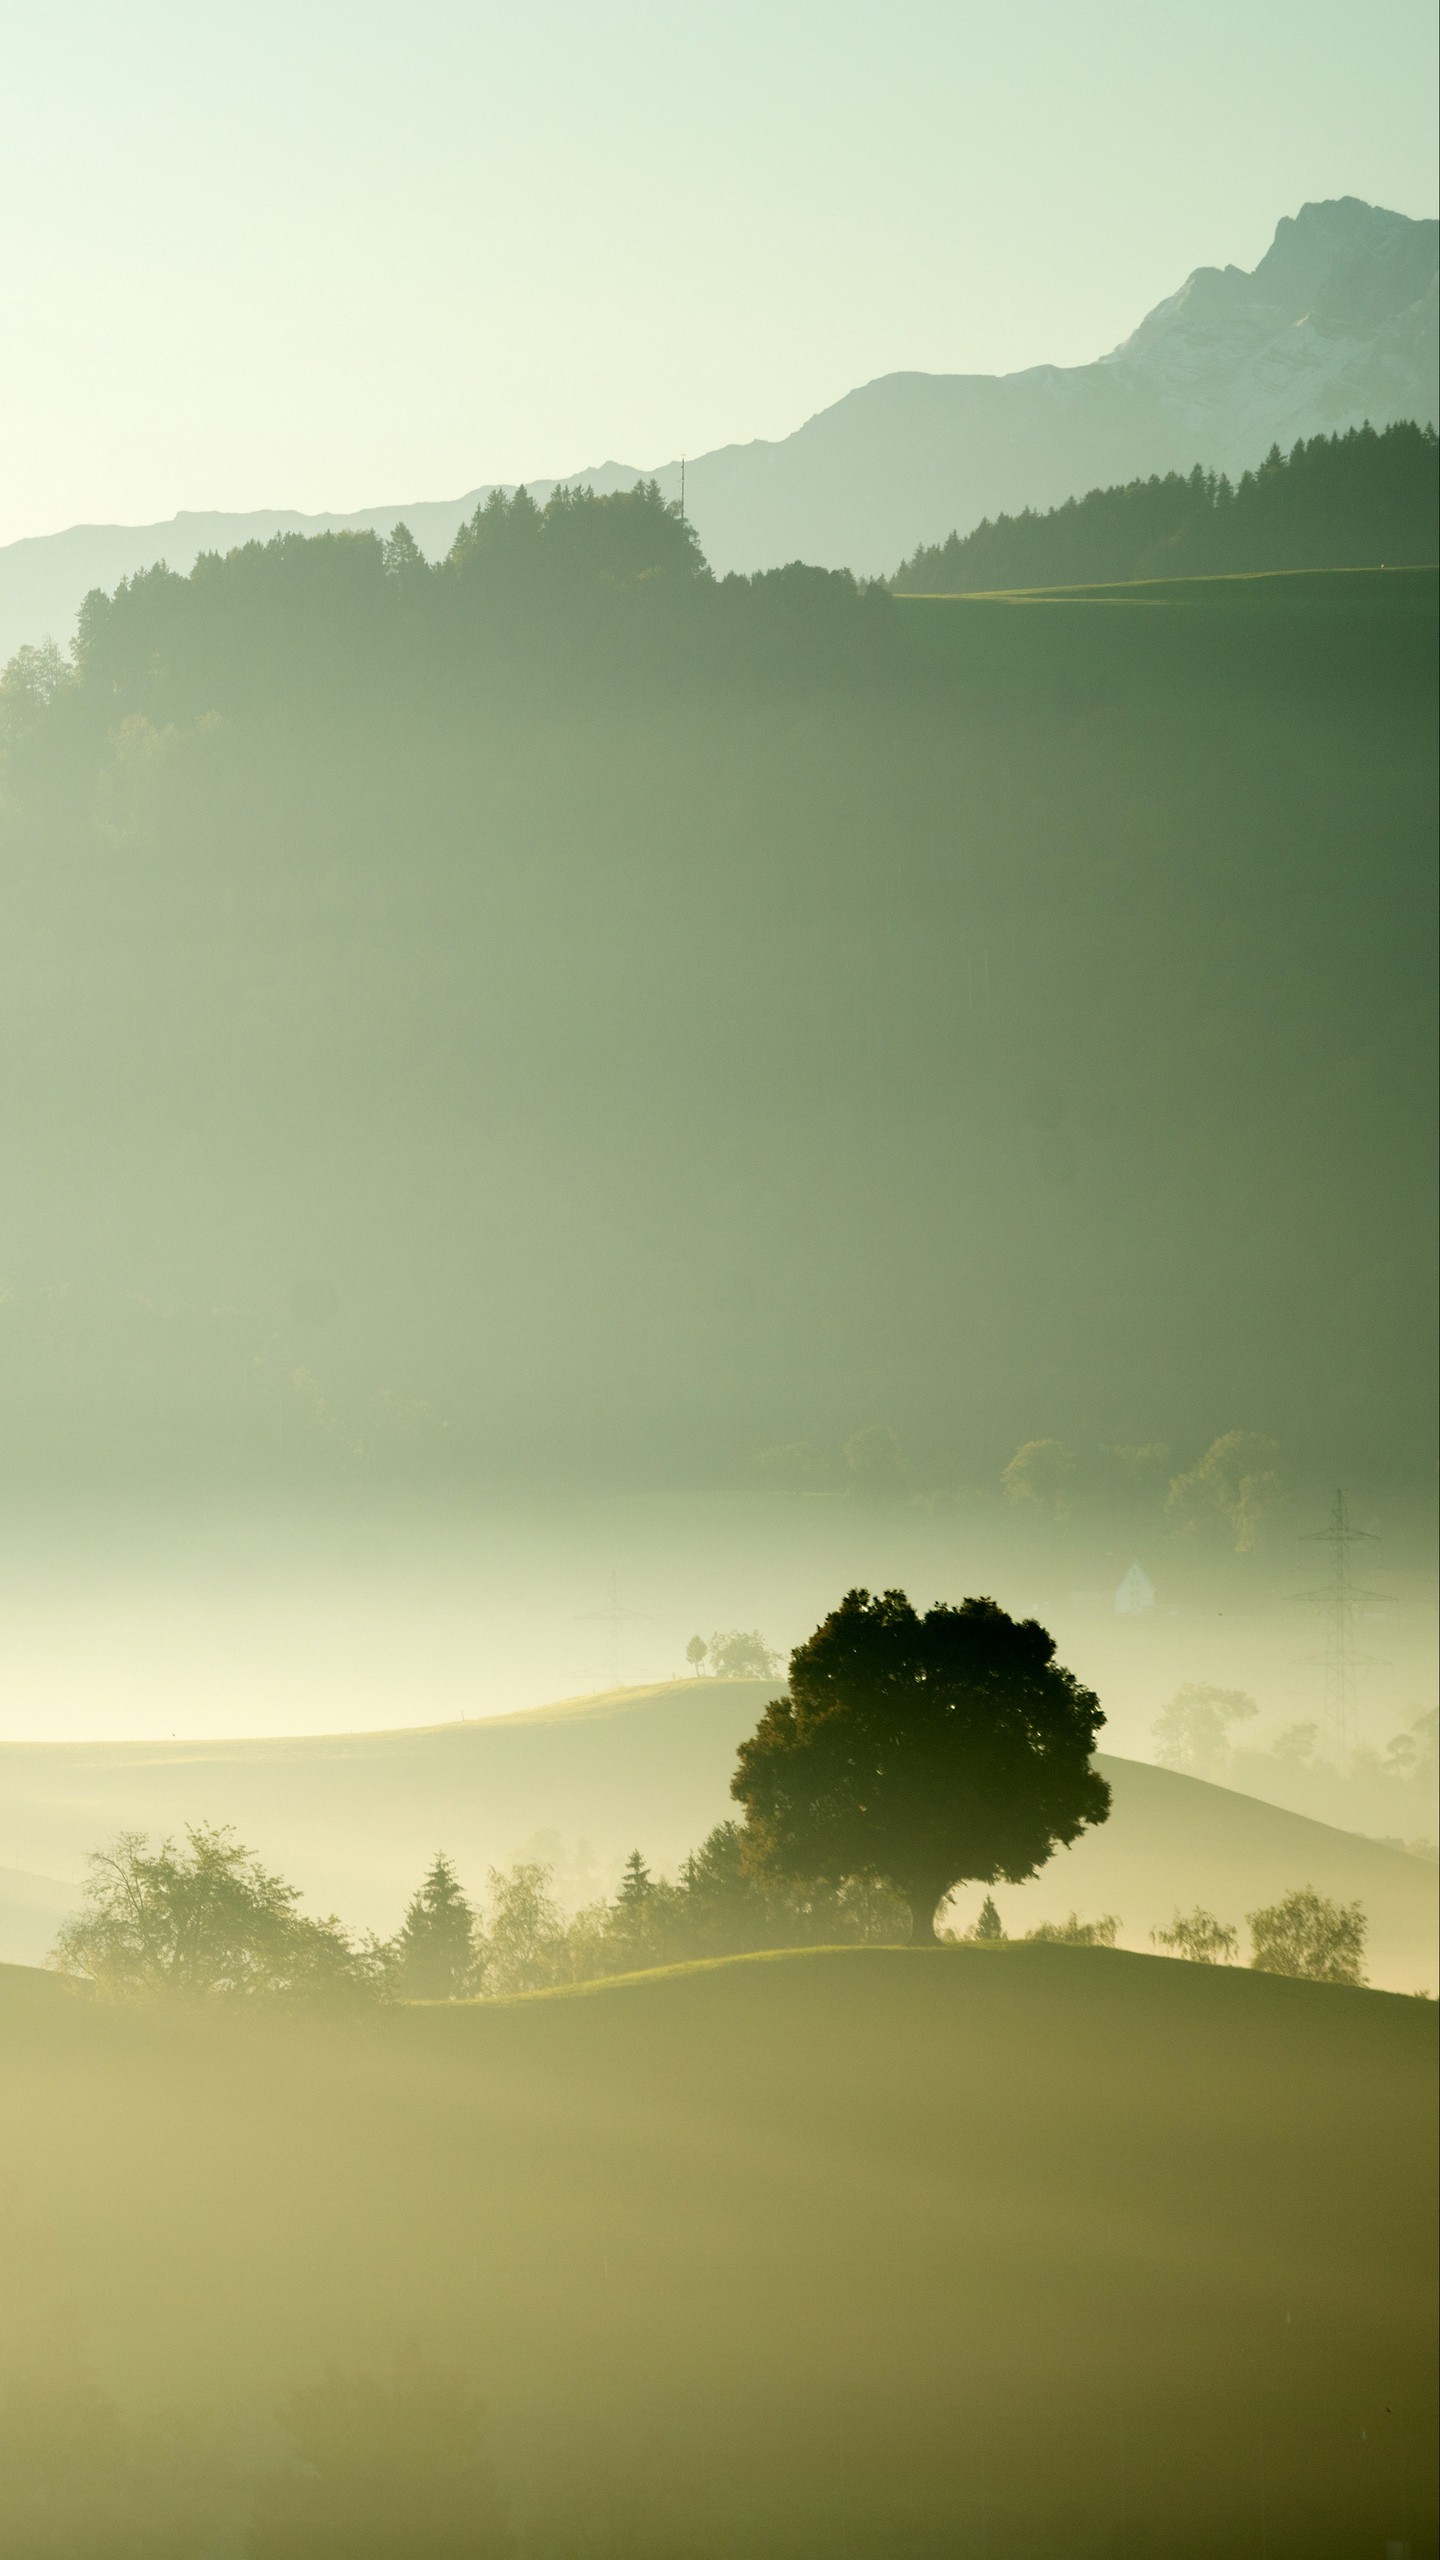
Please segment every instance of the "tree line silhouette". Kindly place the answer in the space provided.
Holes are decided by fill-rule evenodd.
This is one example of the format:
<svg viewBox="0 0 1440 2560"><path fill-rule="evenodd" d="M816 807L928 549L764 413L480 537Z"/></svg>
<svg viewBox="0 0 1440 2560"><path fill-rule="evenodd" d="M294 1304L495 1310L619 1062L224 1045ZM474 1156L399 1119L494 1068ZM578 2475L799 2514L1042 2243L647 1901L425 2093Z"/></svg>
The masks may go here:
<svg viewBox="0 0 1440 2560"><path fill-rule="evenodd" d="M482 1921L447 1856L437 1855L393 1940L355 1939L335 1920L302 1916L297 1894L227 1832L197 1825L182 1849L129 1832L93 1860L84 1908L61 1929L54 1961L109 1994L446 2000L519 1994L690 1959L819 1944L937 1944L936 1913L961 1884L1022 1884L1110 1811L1110 1788L1091 1763L1102 1715L1097 1697L1056 1662L1054 1640L1035 1620L1017 1622L988 1598L917 1612L903 1592L852 1590L791 1657L788 1685L741 1747L731 1788L745 1818L717 1826L671 1881L654 1876L639 1850L631 1852L617 1893L566 1919L542 1861L490 1871L491 1909ZM1357 1983L1365 1926L1357 1905L1341 1910L1306 1888L1250 1918L1257 1968ZM1156 1943L1203 1962L1232 1959L1236 1934L1202 1910L1155 1934ZM1113 1913L1085 1923L1075 1914L1027 1933L1034 1940L1111 1947L1120 1924ZM998 1942L1007 1935L989 1892L970 1938Z"/></svg>
<svg viewBox="0 0 1440 2560"><path fill-rule="evenodd" d="M1261 465L1234 481L1202 466L1092 491L1054 508L987 519L968 533L919 547L891 581L897 594L956 593L1238 573L1432 563L1440 556L1440 494L1435 427L1407 422L1299 440L1287 455L1275 444Z"/></svg>

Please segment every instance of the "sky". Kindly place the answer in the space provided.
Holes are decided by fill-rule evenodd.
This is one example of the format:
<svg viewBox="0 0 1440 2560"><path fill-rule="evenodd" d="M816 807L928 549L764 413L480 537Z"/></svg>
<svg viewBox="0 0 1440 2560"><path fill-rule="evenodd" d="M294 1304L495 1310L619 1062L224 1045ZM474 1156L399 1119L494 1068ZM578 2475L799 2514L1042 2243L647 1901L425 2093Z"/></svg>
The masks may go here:
<svg viewBox="0 0 1440 2560"><path fill-rule="evenodd" d="M1435 22L1430 0L1112 0L763 0L464 5L464 0L140 0L1 0L0 340L10 379L0 409L0 543L78 522L153 522L184 508L347 508L454 495L482 481L569 473L611 458L642 465L790 429L858 383L895 369L996 371L1097 356L1200 263L1254 266L1282 213L1345 192L1419 216L1435 212Z"/></svg>

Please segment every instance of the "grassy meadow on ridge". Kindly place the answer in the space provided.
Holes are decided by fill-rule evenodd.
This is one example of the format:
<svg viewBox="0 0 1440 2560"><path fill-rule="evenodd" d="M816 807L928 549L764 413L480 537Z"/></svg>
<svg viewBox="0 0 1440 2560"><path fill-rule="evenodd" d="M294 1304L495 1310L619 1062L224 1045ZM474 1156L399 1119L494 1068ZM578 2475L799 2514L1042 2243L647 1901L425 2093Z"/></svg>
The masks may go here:
<svg viewBox="0 0 1440 2560"><path fill-rule="evenodd" d="M379 2370L411 2341L466 2367L490 2408L492 2449L527 2552L805 2560L1088 2560L1088 2554L1242 2554L1300 2560L1433 2548L1432 2285L1434 2005L1104 1951L1015 1947L845 1951L731 1960L506 2003L399 2009L359 2023L109 2008L36 1975L3 1974L6 2358L107 2392L129 2413L221 2419L223 2446L184 2476L197 2514L209 2495L238 2531L250 2471L280 2459L267 2414L286 2387L338 2365Z"/></svg>

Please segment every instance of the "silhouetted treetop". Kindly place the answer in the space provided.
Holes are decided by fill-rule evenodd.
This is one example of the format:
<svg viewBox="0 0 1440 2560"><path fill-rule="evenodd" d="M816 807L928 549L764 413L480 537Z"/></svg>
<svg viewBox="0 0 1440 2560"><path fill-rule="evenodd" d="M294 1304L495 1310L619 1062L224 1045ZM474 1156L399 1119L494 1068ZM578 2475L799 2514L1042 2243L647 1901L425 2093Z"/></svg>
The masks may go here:
<svg viewBox="0 0 1440 2560"><path fill-rule="evenodd" d="M687 578L709 575L693 525L662 497L655 481L641 481L632 491L598 494L584 486L557 489L541 509L523 487L510 496L494 490L457 534L443 567L445 576L466 580L547 577L567 585L588 578L633 579L663 572Z"/></svg>
<svg viewBox="0 0 1440 2560"><path fill-rule="evenodd" d="M1103 1716L1096 1696L1056 1663L1054 1640L1034 1619L1016 1623L989 1598L939 1605L920 1617L903 1592L853 1590L791 1658L789 1695L770 1703L755 1735L741 1747L731 1793L746 1807L746 1853L757 1871L802 1877L869 1877L890 1885L910 1906L915 1940L933 1940L935 1907L961 1881L1022 1881L1109 1811L1110 1791L1089 1760Z"/></svg>

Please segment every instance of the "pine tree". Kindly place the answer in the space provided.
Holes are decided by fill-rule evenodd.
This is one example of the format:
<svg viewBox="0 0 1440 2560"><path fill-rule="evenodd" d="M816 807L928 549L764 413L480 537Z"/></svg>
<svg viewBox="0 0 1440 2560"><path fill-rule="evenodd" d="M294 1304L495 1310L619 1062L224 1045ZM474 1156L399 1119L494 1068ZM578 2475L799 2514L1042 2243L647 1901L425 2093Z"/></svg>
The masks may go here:
<svg viewBox="0 0 1440 2560"><path fill-rule="evenodd" d="M412 1899L395 1945L397 1975L402 1996L420 1999L442 2000L462 1997L471 1987L475 1964L475 1916L449 1860L440 1853Z"/></svg>
<svg viewBox="0 0 1440 2560"><path fill-rule="evenodd" d="M977 1942L1005 1942L1007 1934L993 1897L987 1893L971 1934Z"/></svg>
<svg viewBox="0 0 1440 2560"><path fill-rule="evenodd" d="M637 1918L655 1893L654 1880L639 1849L631 1852L626 1861L616 1902L623 1913Z"/></svg>

